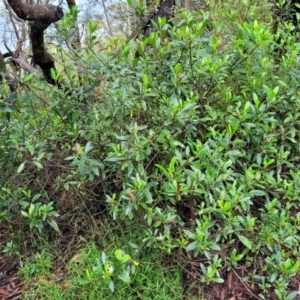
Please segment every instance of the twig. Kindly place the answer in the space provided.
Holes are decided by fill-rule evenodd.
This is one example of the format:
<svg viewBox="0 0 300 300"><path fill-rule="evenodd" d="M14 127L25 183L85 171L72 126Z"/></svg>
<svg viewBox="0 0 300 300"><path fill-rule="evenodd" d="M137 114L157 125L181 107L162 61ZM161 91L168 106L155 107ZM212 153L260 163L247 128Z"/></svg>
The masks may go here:
<svg viewBox="0 0 300 300"><path fill-rule="evenodd" d="M255 297L255 299L261 300L261 298L257 297L247 286L244 282L243 280L237 273L234 269L231 269L235 274L240 281L250 294L254 297Z"/></svg>

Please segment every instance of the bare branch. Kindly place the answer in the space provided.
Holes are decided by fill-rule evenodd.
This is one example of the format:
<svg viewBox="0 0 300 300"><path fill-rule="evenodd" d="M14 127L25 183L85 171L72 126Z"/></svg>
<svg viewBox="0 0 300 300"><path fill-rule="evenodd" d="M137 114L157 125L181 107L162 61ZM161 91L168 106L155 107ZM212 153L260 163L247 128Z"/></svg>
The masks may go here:
<svg viewBox="0 0 300 300"><path fill-rule="evenodd" d="M38 75L39 74L37 70L31 65L28 62L26 58L23 53L19 53L18 57L13 57L12 60L19 64L22 69L29 71L27 72L32 73L36 75Z"/></svg>
<svg viewBox="0 0 300 300"><path fill-rule="evenodd" d="M11 52L7 52L3 54L3 58L5 58L12 57L12 53Z"/></svg>
<svg viewBox="0 0 300 300"><path fill-rule="evenodd" d="M7 50L10 54L10 56L13 56L13 51L11 51L11 50L8 46L6 42L7 41L4 41L4 45Z"/></svg>
<svg viewBox="0 0 300 300"><path fill-rule="evenodd" d="M100 0L102 1L102 4L106 20L110 36L113 36L113 34L110 23L108 16L107 10L104 0Z"/></svg>

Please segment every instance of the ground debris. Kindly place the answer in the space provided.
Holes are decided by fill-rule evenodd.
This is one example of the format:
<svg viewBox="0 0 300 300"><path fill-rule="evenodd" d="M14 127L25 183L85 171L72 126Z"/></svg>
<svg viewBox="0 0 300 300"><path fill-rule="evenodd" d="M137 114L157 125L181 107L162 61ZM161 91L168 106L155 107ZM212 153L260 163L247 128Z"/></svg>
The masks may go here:
<svg viewBox="0 0 300 300"><path fill-rule="evenodd" d="M247 275L247 271L243 269L237 270L226 271L221 275L225 282L221 283L215 283L203 284L201 281L201 275L198 268L194 267L200 262L195 260L190 262L185 268L182 275L182 282L184 289L188 294L191 293L197 296L206 300L258 300L256 299L274 300L279 299L272 289L268 294L263 294L257 282L251 282L244 279ZM300 275L295 275L290 281L288 288L288 294L297 291L299 294L293 300L300 300ZM259 297L259 294L264 297Z"/></svg>
<svg viewBox="0 0 300 300"><path fill-rule="evenodd" d="M17 269L11 266L11 263L2 262L0 265L0 299L3 300L12 300L21 299L22 293L24 289L24 283L22 279L22 278L17 275Z"/></svg>

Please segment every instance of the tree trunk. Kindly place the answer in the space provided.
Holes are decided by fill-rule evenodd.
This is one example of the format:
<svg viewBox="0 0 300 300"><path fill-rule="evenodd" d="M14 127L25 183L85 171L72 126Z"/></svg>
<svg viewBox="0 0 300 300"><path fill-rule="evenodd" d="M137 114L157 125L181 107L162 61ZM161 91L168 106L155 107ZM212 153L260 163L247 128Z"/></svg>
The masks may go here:
<svg viewBox="0 0 300 300"><path fill-rule="evenodd" d="M150 11L147 17L142 20L135 31L128 37L127 41L129 41L138 37L138 35L142 33L144 36L148 36L153 26L152 25L152 21L157 22L159 17L161 18L166 17L167 21L168 22L171 18L173 15L173 10L175 6L176 5L175 0L162 0L161 4L158 7L156 0L154 0L150 8Z"/></svg>
<svg viewBox="0 0 300 300"><path fill-rule="evenodd" d="M194 5L193 0L185 0L185 9L188 10L192 11L194 9Z"/></svg>
<svg viewBox="0 0 300 300"><path fill-rule="evenodd" d="M54 61L51 55L46 51L44 43L44 32L45 30L50 24L45 23L37 21L34 21L30 23L30 31L29 36L31 41L32 47L33 56L33 60L41 69L47 82L54 85L55 83L51 76L51 69L52 67L55 71L55 66Z"/></svg>
<svg viewBox="0 0 300 300"><path fill-rule="evenodd" d="M64 16L63 11L61 7L52 5L51 4L39 5L22 2L21 0L7 0L11 7L18 17L24 20L30 21L30 39L32 44L33 58L34 62L41 68L46 80L52 84L57 84L51 77L51 68L55 69L54 61L50 54L46 51L44 43L44 32L50 24L60 20Z"/></svg>
<svg viewBox="0 0 300 300"><path fill-rule="evenodd" d="M17 16L23 20L32 21L38 21L46 23L48 23L48 27L51 23L53 23L60 20L63 16L63 11L61 7L50 4L41 5L31 4L24 2L20 0L7 0L8 4L9 3L13 10L17 15Z"/></svg>

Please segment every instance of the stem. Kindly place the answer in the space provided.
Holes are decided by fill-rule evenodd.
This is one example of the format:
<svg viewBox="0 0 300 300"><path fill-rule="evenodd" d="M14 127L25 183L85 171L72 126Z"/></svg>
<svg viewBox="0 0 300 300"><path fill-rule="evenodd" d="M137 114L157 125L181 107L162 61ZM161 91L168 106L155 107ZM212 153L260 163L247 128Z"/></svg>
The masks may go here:
<svg viewBox="0 0 300 300"><path fill-rule="evenodd" d="M112 30L110 24L107 11L106 6L104 0L101 0L102 2L103 7L106 19L109 32L110 36L113 36Z"/></svg>

